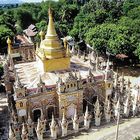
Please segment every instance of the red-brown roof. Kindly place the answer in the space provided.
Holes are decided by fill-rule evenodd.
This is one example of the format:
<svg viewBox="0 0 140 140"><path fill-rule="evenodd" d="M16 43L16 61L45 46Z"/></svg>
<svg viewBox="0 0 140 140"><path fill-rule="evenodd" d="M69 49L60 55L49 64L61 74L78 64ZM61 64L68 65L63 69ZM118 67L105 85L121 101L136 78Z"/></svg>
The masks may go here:
<svg viewBox="0 0 140 140"><path fill-rule="evenodd" d="M17 35L16 38L19 42L20 40L20 44L26 44L31 43L22 35Z"/></svg>
<svg viewBox="0 0 140 140"><path fill-rule="evenodd" d="M34 33L34 31L30 29L26 29L25 31L24 29L24 34L25 32L27 36L34 36L38 33L35 31Z"/></svg>

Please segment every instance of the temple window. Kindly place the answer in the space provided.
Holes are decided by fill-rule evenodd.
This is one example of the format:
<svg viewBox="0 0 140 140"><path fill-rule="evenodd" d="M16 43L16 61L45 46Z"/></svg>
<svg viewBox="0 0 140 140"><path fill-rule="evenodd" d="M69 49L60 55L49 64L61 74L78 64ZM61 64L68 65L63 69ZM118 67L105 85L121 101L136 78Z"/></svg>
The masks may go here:
<svg viewBox="0 0 140 140"><path fill-rule="evenodd" d="M110 82L108 85L108 88L112 87L111 86Z"/></svg>
<svg viewBox="0 0 140 140"><path fill-rule="evenodd" d="M67 85L67 88L69 88L69 85Z"/></svg>
<svg viewBox="0 0 140 140"><path fill-rule="evenodd" d="M73 84L71 84L71 87L73 87Z"/></svg>
<svg viewBox="0 0 140 140"><path fill-rule="evenodd" d="M23 103L21 101L19 105L21 106L19 107L23 107Z"/></svg>

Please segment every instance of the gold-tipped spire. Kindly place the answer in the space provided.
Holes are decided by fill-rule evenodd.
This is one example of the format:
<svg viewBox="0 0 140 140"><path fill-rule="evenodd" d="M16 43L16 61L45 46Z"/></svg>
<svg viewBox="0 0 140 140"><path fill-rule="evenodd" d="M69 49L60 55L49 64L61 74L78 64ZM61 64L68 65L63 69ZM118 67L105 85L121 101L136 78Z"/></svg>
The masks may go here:
<svg viewBox="0 0 140 140"><path fill-rule="evenodd" d="M12 43L11 39L8 37L7 42L8 45Z"/></svg>
<svg viewBox="0 0 140 140"><path fill-rule="evenodd" d="M52 11L50 7L48 11L49 18L49 22L46 36L57 36L54 24L53 20Z"/></svg>
<svg viewBox="0 0 140 140"><path fill-rule="evenodd" d="M12 52L12 48L11 44L12 42L8 36L7 42L8 46L8 54L11 54Z"/></svg>
<svg viewBox="0 0 140 140"><path fill-rule="evenodd" d="M70 60L69 49L67 50L67 45L65 43L65 47L61 45L61 43L56 33L56 32L53 20L51 8L50 10L50 7L48 11L49 15L49 20L47 32L45 36L45 39L41 41L39 49L37 49L36 54L39 59L41 59L41 61L38 61L39 64L40 62L43 67L42 66L42 70L46 72L47 71L52 71L57 70L68 69L70 66ZM42 35L42 33L39 34ZM69 51L67 52L65 51Z"/></svg>
<svg viewBox="0 0 140 140"><path fill-rule="evenodd" d="M67 41L66 36L63 40L64 46L64 48L67 48Z"/></svg>
<svg viewBox="0 0 140 140"><path fill-rule="evenodd" d="M70 56L70 52L68 44L67 45L67 51L66 52L67 56Z"/></svg>
<svg viewBox="0 0 140 140"><path fill-rule="evenodd" d="M43 49L43 53L42 60L46 60L45 51Z"/></svg>
<svg viewBox="0 0 140 140"><path fill-rule="evenodd" d="M45 33L41 30L39 33L41 40L41 42L44 38Z"/></svg>

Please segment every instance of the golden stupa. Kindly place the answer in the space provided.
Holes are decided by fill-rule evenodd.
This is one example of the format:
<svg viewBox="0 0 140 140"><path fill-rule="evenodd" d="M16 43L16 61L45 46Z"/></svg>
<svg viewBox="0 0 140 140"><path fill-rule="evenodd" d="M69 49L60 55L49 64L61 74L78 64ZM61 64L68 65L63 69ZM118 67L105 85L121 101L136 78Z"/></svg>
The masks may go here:
<svg viewBox="0 0 140 140"><path fill-rule="evenodd" d="M45 39L41 41L40 46L41 47L36 50L37 61L39 62L39 66L44 72L53 71L59 70L68 69L70 65L70 55L67 54L66 49L64 46L62 46L60 41L56 33L53 20L52 13L51 9L49 7L48 15L49 13L49 20L47 32L45 36Z"/></svg>
<svg viewBox="0 0 140 140"><path fill-rule="evenodd" d="M12 42L8 36L7 42L8 46L8 54L12 54L12 45L11 44Z"/></svg>

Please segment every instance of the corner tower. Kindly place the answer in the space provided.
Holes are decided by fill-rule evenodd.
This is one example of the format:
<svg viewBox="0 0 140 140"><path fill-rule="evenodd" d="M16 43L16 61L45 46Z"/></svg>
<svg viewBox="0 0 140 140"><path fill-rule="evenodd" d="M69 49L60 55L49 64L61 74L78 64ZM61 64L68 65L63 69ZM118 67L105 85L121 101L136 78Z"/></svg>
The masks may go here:
<svg viewBox="0 0 140 140"><path fill-rule="evenodd" d="M70 65L70 56L66 53L66 49L65 47L61 45L60 41L56 33L56 32L53 20L52 13L51 9L49 7L48 15L49 13L49 20L47 32L45 36L45 39L41 41L40 48L39 47L36 51L36 55L39 66L40 69L44 72L46 72L58 70L68 69Z"/></svg>

